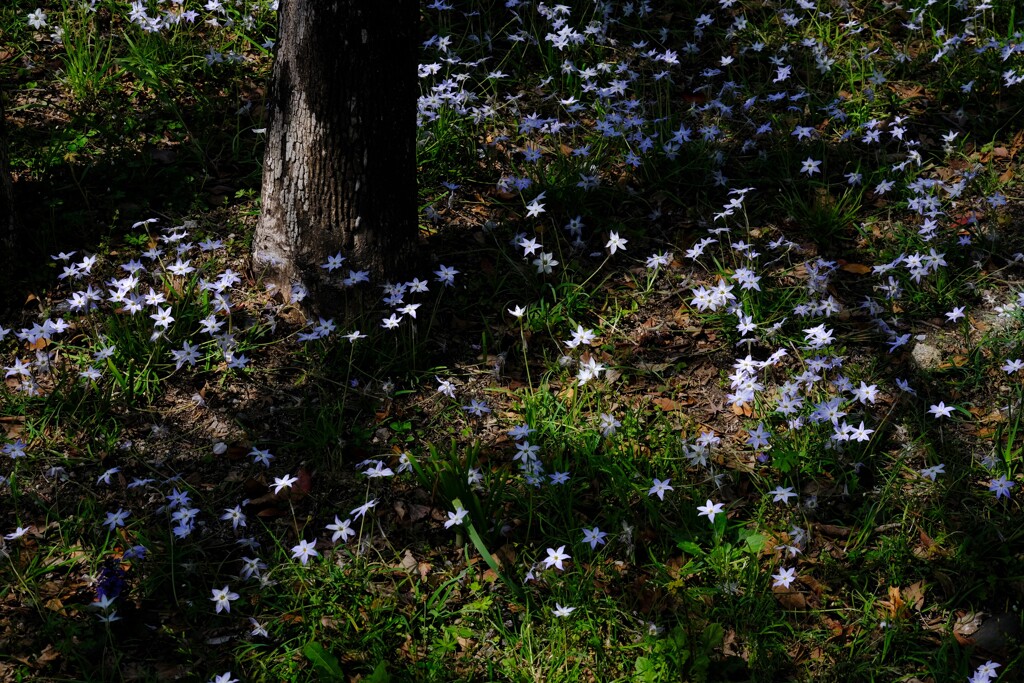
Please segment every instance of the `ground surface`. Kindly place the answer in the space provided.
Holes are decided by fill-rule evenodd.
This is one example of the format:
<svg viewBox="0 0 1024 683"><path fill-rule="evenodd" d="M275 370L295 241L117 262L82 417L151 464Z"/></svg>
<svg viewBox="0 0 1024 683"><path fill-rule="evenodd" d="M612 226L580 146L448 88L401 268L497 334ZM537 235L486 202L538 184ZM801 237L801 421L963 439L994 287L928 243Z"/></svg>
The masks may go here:
<svg viewBox="0 0 1024 683"><path fill-rule="evenodd" d="M0 73L8 83L11 164L27 241L16 315L0 323L5 388L0 395L0 679L5 680L837 680L1013 680L1020 675L1023 522L1020 503L1023 231L1019 189L1022 40L1012 3L766 3L520 3L424 7L420 141L423 268L401 287L354 283L348 263L322 274L350 303L346 317L324 322L264 286L248 266L248 244L258 213L261 107L276 14L266 5L153 5L133 18L126 3L95 2L96 12L15 2L0 10Z"/></svg>

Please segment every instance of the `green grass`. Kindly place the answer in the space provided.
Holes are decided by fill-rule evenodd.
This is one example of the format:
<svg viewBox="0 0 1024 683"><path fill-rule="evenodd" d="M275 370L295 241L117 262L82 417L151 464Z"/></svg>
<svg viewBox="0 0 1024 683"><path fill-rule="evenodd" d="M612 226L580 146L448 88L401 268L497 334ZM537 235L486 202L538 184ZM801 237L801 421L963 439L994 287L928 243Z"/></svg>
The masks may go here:
<svg viewBox="0 0 1024 683"><path fill-rule="evenodd" d="M1003 83L1021 57L1001 54L1020 26L1013 2L995 2L952 58L931 60L967 15L955 2L897 9L871 1L824 13L741 0L730 7L571 2L557 27L541 6L479 3L479 14L424 7L422 36L452 37L450 45L426 44L418 148L426 294L407 288L390 307L339 285L347 313L327 325L265 291L244 266L259 203L262 103L277 20L264 3L242 3L152 33L132 24L122 3L45 6L48 28L27 26L38 4L18 0L0 7L11 158L23 221L33 227L24 258L26 306L0 342L6 387L0 390L0 537L0 677L24 680L194 679L388 681L963 680L990 658L1004 681L1020 677L1021 518L1020 373L1001 369L1023 351L1019 297L1018 87ZM133 293L165 296L134 314L108 296L131 258L145 264ZM1005 626L1008 635L973 644L973 613ZM921 337L942 354L938 367L920 367L911 352ZM240 276L221 307L209 286L229 268ZM65 265L100 256L88 276L57 279ZM394 331L381 322L407 303L423 304ZM95 311L68 305L90 286L100 297ZM31 327L60 317L68 329L40 338ZM225 586L239 597L218 613L210 596ZM581 32L582 44L553 45L562 26ZM459 269L452 288L436 281L440 263ZM153 315L166 308L176 320L156 336ZM184 342L196 345L196 363L175 364ZM176 276L177 244L196 272ZM295 549L315 540L318 554L301 563ZM959 190L916 190L916 182L937 180ZM559 263L546 274L532 261L545 252ZM104 526L108 514L129 510L123 527ZM928 413L941 401L957 410L946 419ZM870 401L852 394L862 384L878 389ZM800 170L807 158L823 163L813 177ZM177 6L149 2L150 16ZM629 242L612 255L611 233ZM352 536L331 537L344 519ZM875 120L880 140L862 140ZM784 412L785 394L803 399ZM67 262L46 256L76 249ZM247 524L229 521L237 505Z"/></svg>

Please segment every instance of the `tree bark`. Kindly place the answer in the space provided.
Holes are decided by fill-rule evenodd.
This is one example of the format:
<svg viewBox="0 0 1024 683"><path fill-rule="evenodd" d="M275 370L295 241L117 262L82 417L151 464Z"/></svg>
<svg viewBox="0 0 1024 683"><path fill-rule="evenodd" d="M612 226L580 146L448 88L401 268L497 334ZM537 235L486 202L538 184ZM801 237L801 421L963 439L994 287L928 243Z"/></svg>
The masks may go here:
<svg viewBox="0 0 1024 683"><path fill-rule="evenodd" d="M414 0L284 0L279 7L279 35L268 97L267 141L262 182L262 212L253 243L253 271L278 287L289 298L292 283L301 283L310 295L306 303L314 312L336 313L338 279L320 266L339 251L346 257L345 270L367 270L378 284L406 269L414 256L418 231L415 147L416 123L418 2Z"/></svg>
<svg viewBox="0 0 1024 683"><path fill-rule="evenodd" d="M7 133L3 92L0 88L0 312L7 310L12 304L15 294L13 287L13 275L16 251L17 224L14 207L13 188L8 166L7 147Z"/></svg>

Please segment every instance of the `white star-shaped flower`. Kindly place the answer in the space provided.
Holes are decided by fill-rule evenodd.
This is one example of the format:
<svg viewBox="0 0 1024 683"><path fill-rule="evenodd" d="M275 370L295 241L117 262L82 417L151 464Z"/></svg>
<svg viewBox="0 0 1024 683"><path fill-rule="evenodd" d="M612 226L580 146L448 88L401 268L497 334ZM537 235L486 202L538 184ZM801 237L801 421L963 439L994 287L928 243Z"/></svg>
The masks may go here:
<svg viewBox="0 0 1024 683"><path fill-rule="evenodd" d="M212 592L213 597L210 599L215 602L216 610L216 614L222 611L226 611L230 613L230 605L231 601L237 600L239 595L230 591L230 587L227 585L220 589L213 589Z"/></svg>
<svg viewBox="0 0 1024 683"><path fill-rule="evenodd" d="M354 537L356 533L351 527L351 520L349 519L342 521L336 516L333 524L327 525L326 528L334 532L332 536L332 542L336 542L340 537L345 543L350 537Z"/></svg>
<svg viewBox="0 0 1024 683"><path fill-rule="evenodd" d="M713 503L709 498L705 505L696 507L700 516L707 516L712 525L714 522L715 516L723 511L724 507L724 503Z"/></svg>
<svg viewBox="0 0 1024 683"><path fill-rule="evenodd" d="M653 481L653 486L649 489L648 496L657 495L661 501L664 499L664 494L668 491L674 490L672 486L669 483L671 479L659 480L655 478Z"/></svg>
<svg viewBox="0 0 1024 683"><path fill-rule="evenodd" d="M553 566L560 570L564 570L563 562L571 558L572 557L564 552L565 546L563 545L556 549L550 548L547 549L547 557L543 561L545 568L550 568Z"/></svg>
<svg viewBox="0 0 1024 683"><path fill-rule="evenodd" d="M625 250L625 246L628 241L620 237L617 232L610 232L610 237L605 246L609 249L610 254L615 254L618 249Z"/></svg>

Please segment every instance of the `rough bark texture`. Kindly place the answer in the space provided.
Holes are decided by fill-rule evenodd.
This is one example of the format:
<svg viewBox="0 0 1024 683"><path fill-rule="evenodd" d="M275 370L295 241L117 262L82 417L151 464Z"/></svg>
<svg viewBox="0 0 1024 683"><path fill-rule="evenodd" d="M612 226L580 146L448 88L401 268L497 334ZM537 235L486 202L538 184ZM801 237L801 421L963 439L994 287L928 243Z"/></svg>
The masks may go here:
<svg viewBox="0 0 1024 683"><path fill-rule="evenodd" d="M280 30L267 107L267 139L262 186L262 213L253 244L254 271L288 295L292 282L302 282L310 293L306 304L315 311L333 313L338 298L320 265L339 250L346 258L345 269L368 270L376 278L394 277L408 267L415 251L417 236L415 134L418 2L414 0L284 0L279 7Z"/></svg>
<svg viewBox="0 0 1024 683"><path fill-rule="evenodd" d="M0 312L7 310L11 305L14 295L12 276L16 251L17 229L15 215L12 183L8 168L7 147L7 133L2 89L0 91Z"/></svg>

